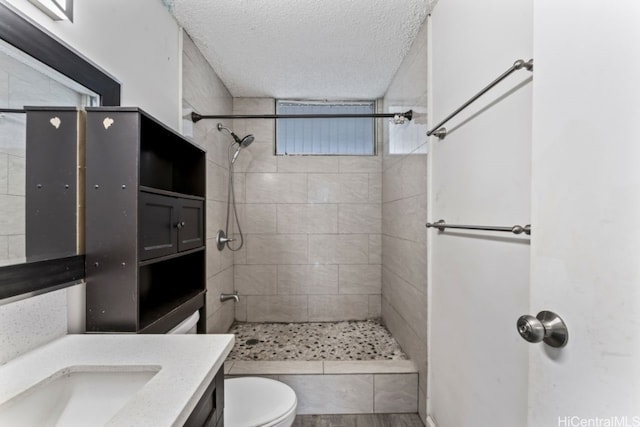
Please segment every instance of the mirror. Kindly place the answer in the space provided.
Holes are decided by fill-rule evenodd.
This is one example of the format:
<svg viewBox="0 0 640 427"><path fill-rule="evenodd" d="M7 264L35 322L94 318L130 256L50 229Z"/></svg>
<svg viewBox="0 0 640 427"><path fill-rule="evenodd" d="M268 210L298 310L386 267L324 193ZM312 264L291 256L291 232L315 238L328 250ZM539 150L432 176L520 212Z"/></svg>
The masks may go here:
<svg viewBox="0 0 640 427"><path fill-rule="evenodd" d="M0 166L0 266L27 262L25 245L26 219L25 203L26 199L26 120L25 113L17 111L27 106L64 106L81 108L99 105L99 95L80 85L4 42L0 41ZM30 251L28 260L49 258L62 255L54 250L51 255L47 255Z"/></svg>
<svg viewBox="0 0 640 427"><path fill-rule="evenodd" d="M0 196L0 266L0 299L31 292L37 292L58 286L84 277L84 262L81 255L35 262L17 263L25 260L25 211L24 204L25 172L28 168L25 162L25 114L20 111L25 106L68 106L81 108L88 105L120 106L120 84L101 70L30 22L8 5L0 3Z"/></svg>

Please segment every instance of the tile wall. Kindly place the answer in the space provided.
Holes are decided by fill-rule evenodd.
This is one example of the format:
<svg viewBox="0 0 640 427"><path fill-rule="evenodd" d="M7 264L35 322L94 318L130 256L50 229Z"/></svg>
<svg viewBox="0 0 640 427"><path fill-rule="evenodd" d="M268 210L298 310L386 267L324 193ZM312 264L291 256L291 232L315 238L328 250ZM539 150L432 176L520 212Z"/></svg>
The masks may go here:
<svg viewBox="0 0 640 427"><path fill-rule="evenodd" d="M243 119L233 121L234 130L241 137L250 133L256 137L255 142L240 154L235 167L235 179L241 226L245 236L244 248L235 253L235 286L241 297L236 312L236 320L254 322L268 321L285 322L332 321L380 317L381 299L382 162L380 156L274 156L275 124L273 120ZM270 98L234 98L233 114L275 114L275 100Z"/></svg>
<svg viewBox="0 0 640 427"><path fill-rule="evenodd" d="M424 225L427 221L427 119L427 33L425 23L393 80L384 98L385 111L405 111L411 108L414 112L414 119L405 125L393 125L385 122L383 154L382 196L382 318L394 337L416 365L419 373L419 410L422 420L426 423L427 357L427 234Z"/></svg>
<svg viewBox="0 0 640 427"><path fill-rule="evenodd" d="M217 120L203 120L193 124L189 118L183 122L183 133L190 137L207 151L206 237L207 253L206 273L207 281L207 332L212 333L225 333L233 322L235 309L232 302L220 303L218 296L221 292L230 293L234 290L233 255L228 249L221 252L216 249L215 236L217 230L223 228L226 215L226 208L228 169L227 154L228 138L216 130ZM183 114L187 115L194 111L203 114L231 114L233 108L231 95L188 35L184 32L183 41ZM224 125L231 126L226 121Z"/></svg>

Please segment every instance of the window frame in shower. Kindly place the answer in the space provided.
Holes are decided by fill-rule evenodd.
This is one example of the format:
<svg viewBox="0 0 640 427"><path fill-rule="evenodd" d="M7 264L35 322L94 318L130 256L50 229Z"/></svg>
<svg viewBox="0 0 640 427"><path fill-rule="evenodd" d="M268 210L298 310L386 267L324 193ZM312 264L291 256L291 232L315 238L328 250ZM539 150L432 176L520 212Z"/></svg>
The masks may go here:
<svg viewBox="0 0 640 427"><path fill-rule="evenodd" d="M273 151L275 156L374 156L378 156L377 137L377 126L375 117L354 119L334 118L323 119L319 118L309 119L313 120L341 121L346 120L365 120L370 121L371 140L366 142L371 145L371 152L361 153L352 152L340 153L338 150L325 152L313 152L313 150L306 152L295 152L281 151L279 145L279 124L281 120L301 120L299 119L275 119L274 132L274 144ZM279 106L282 104L298 104L302 106L326 106L329 108L337 106L351 106L366 105L371 107L370 111L361 112L365 114L373 114L377 112L377 100L335 100L331 101L323 100L307 100L275 99L275 111L277 115L281 113ZM285 114L308 114L308 111L289 111ZM313 114L322 114L315 111ZM327 110L327 114L332 113Z"/></svg>

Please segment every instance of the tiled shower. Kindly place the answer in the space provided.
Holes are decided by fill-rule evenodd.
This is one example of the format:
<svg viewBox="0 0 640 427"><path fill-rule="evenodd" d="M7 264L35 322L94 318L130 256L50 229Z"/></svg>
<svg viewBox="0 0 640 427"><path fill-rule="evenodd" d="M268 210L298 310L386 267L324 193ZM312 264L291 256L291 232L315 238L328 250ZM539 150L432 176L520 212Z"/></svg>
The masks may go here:
<svg viewBox="0 0 640 427"><path fill-rule="evenodd" d="M220 121L241 136L253 134L256 141L241 153L235 166L234 180L240 221L245 237L244 247L236 252L215 250L215 232L225 226L228 173L227 148L232 139L216 129L217 120L206 120L195 124L185 121L185 130L207 149L207 242L208 332L226 332L233 322L328 322L380 318L415 365L419 379L414 397L425 420L427 351L426 324L426 231L405 218L426 218L427 164L425 128L426 114L426 79L422 78L426 73L426 30L424 26L383 99L376 100L379 113L413 109L415 119L408 125L395 125L386 120L376 120L377 155L371 156L274 156L275 124L274 120L242 119ZM185 32L183 66L183 105L185 113L196 111L211 114L275 114L274 98L232 98ZM239 303L220 303L216 295L238 291ZM374 389L374 373L368 373ZM312 381L309 376L296 381Z"/></svg>

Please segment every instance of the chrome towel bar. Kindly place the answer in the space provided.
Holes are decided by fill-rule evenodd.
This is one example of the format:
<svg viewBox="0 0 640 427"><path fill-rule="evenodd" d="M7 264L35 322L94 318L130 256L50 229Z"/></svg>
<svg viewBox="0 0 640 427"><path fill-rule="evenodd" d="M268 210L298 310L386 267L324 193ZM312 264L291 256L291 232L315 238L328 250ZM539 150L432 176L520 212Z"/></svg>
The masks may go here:
<svg viewBox="0 0 640 427"><path fill-rule="evenodd" d="M524 233L524 234L529 235L531 234L531 224L524 225L526 226L515 225L511 227L505 226L488 226L466 225L459 225L447 224L444 220L440 220L434 223L427 223L426 226L428 228L438 228L439 231L443 232L446 228L457 229L482 230L487 231L491 231L510 232L517 235Z"/></svg>
<svg viewBox="0 0 640 427"><path fill-rule="evenodd" d="M524 68L529 71L533 71L533 59L526 61L521 59L516 61L512 66L497 78L486 86L480 91L461 106L426 133L427 136L434 134L440 139L444 139L447 134L447 129L442 127L442 126L466 108L484 94L515 71Z"/></svg>

